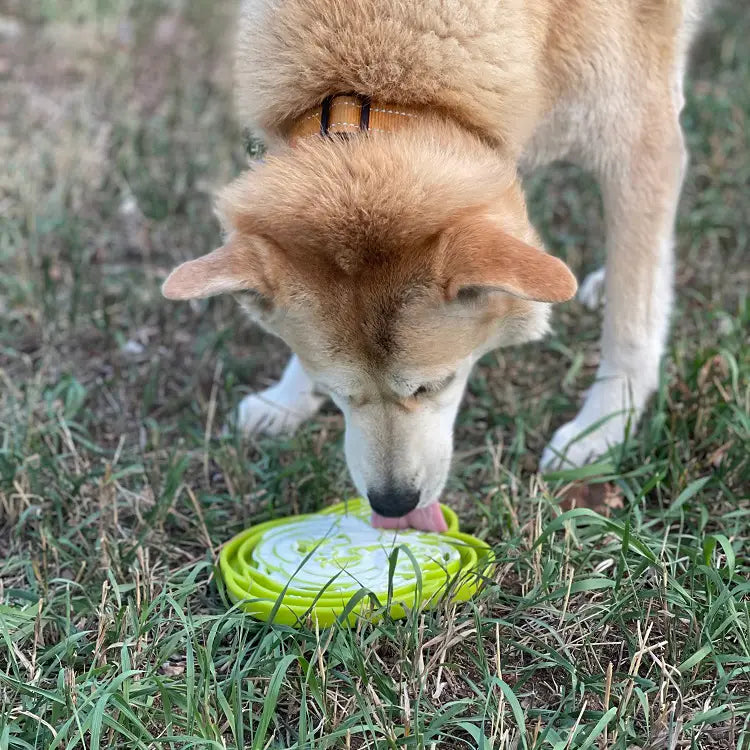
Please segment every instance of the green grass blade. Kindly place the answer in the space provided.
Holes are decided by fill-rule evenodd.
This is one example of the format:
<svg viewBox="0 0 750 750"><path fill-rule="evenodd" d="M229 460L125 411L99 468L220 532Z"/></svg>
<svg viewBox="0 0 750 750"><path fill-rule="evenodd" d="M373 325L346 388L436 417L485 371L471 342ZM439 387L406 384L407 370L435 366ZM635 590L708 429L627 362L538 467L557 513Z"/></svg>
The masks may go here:
<svg viewBox="0 0 750 750"><path fill-rule="evenodd" d="M252 746L253 750L261 750L265 745L267 732L275 712L279 694L283 680L289 665L297 659L296 654L287 654L280 659L274 670L265 695L263 709L253 742Z"/></svg>

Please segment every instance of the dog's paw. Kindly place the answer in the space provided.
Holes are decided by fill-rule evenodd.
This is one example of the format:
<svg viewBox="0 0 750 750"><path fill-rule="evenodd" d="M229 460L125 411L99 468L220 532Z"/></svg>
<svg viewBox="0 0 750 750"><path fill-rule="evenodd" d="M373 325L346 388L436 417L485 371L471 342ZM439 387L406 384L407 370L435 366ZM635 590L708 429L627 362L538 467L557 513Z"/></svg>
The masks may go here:
<svg viewBox="0 0 750 750"><path fill-rule="evenodd" d="M625 431L623 427L608 428L604 425L594 429L576 419L561 426L555 433L543 453L540 464L542 470L579 468L595 461L607 452L612 447L624 441Z"/></svg>
<svg viewBox="0 0 750 750"><path fill-rule="evenodd" d="M238 407L237 418L237 429L246 436L261 434L275 436L294 433L304 421L315 415L322 405L324 398L314 393L298 392L293 394L283 387L277 385L256 394L252 394L243 398Z"/></svg>
<svg viewBox="0 0 750 750"><path fill-rule="evenodd" d="M588 274L580 286L577 295L579 300L584 306L590 310L595 310L603 305L605 296L605 268L603 267Z"/></svg>
<svg viewBox="0 0 750 750"><path fill-rule="evenodd" d="M543 453L540 463L541 470L577 468L593 462L608 452L611 448L621 444L634 429L637 423L637 416L643 407L644 399L639 399L635 404L631 398L618 393L626 389L616 379L594 383L590 390L583 408L575 419L561 426L555 433Z"/></svg>

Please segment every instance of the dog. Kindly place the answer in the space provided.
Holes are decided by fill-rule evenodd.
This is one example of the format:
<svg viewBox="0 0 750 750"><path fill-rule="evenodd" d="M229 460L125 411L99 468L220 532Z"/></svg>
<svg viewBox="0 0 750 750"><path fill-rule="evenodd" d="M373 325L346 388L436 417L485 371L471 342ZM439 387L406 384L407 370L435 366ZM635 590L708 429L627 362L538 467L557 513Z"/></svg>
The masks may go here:
<svg viewBox="0 0 750 750"><path fill-rule="evenodd" d="M688 48L702 14L697 0L248 0L241 10L236 65L237 104L242 122L264 138L267 155L218 194L216 211L226 236L221 248L177 267L162 286L165 297L181 300L231 293L258 323L287 343L294 353L277 385L240 402L237 421L244 433L291 433L330 397L346 416L345 452L352 480L372 506L374 526L443 529L438 503L451 464L453 423L472 367L487 351L540 338L547 331L550 306L575 297L577 281L565 263L547 253L529 220L518 175L555 160L571 160L593 173L601 186L607 228L605 269L596 272L580 287L585 303L605 299L600 366L579 415L558 429L541 457L541 467L585 465L625 439L656 387L672 307L673 227L687 157L679 121Z"/></svg>

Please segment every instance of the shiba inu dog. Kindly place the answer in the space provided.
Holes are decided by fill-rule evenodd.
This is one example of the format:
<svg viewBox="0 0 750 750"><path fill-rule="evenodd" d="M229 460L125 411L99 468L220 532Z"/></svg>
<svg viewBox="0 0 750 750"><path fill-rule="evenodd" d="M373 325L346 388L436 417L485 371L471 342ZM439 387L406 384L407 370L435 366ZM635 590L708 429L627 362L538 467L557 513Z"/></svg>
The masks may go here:
<svg viewBox="0 0 750 750"><path fill-rule="evenodd" d="M263 135L268 155L220 193L216 209L227 235L222 248L175 268L162 290L172 300L233 293L259 324L284 340L294 353L279 383L239 404L239 426L248 433L292 431L330 396L346 416L346 459L356 487L370 501L376 526L442 529L437 502L449 472L454 421L472 365L489 350L539 338L545 333L551 304L569 301L576 293L576 279L563 262L546 253L527 216L518 173L558 159L572 160L594 173L601 186L607 224L606 267L581 285L584 303L606 300L598 375L577 418L557 430L542 457L542 466L585 464L622 440L656 386L672 305L673 225L686 159L679 119L687 49L699 18L697 0L313 0L246 0L241 15L236 71L237 102L242 122Z"/></svg>

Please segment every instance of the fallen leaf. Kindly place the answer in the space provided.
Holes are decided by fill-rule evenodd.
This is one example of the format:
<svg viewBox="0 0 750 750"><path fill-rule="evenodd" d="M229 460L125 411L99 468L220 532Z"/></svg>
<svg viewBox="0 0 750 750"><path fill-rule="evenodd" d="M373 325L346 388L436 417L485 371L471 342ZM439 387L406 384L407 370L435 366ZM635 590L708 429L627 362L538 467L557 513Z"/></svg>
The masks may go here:
<svg viewBox="0 0 750 750"><path fill-rule="evenodd" d="M161 666L160 672L166 676L173 677L182 675L185 671L185 665L179 664L167 663Z"/></svg>
<svg viewBox="0 0 750 750"><path fill-rule="evenodd" d="M726 454L733 446L733 441L728 441L711 453L708 457L709 464L715 468L718 468L721 464Z"/></svg>
<svg viewBox="0 0 750 750"><path fill-rule="evenodd" d="M621 510L624 506L622 495L620 491L614 484L607 482L603 483L587 484L580 482L575 482L567 487L562 496L559 506L562 511L566 511L576 508L587 508L608 517L612 511Z"/></svg>

